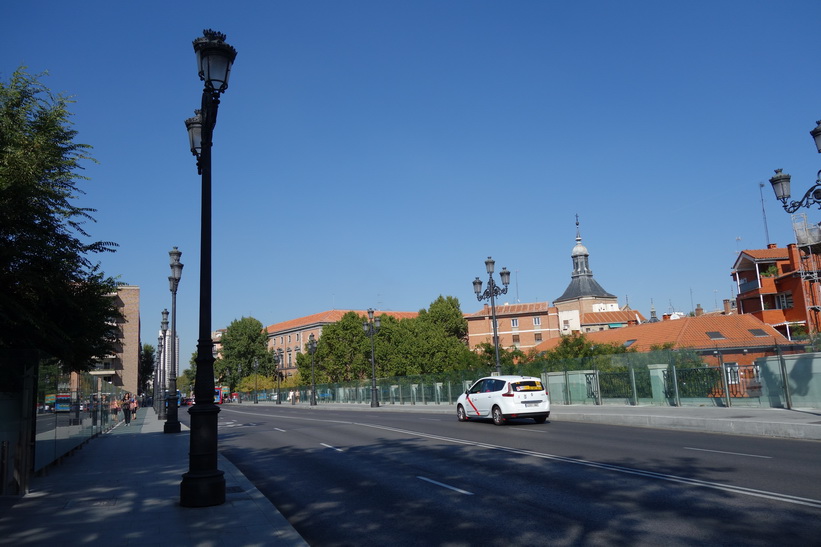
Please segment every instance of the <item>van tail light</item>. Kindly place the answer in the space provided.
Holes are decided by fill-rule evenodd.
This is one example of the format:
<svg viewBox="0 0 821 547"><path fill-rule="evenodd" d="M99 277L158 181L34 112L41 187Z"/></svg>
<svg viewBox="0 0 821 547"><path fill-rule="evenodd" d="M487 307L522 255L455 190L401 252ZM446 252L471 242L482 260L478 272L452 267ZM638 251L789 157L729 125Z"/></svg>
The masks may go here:
<svg viewBox="0 0 821 547"><path fill-rule="evenodd" d="M507 392L503 393L502 396L505 397L514 397L514 393L512 391L512 385L510 384L508 384L508 388Z"/></svg>

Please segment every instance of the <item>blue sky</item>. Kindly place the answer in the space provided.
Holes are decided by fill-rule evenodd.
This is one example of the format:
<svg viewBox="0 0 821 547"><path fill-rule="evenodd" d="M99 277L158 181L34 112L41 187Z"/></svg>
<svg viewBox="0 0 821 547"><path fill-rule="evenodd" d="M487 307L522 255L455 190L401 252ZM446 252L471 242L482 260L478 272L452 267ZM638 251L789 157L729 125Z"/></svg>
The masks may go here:
<svg viewBox="0 0 821 547"><path fill-rule="evenodd" d="M553 301L569 284L577 214L595 278L608 291L649 317L651 300L659 312L691 310L698 303L709 311L734 294L729 272L739 249L764 247L767 241L759 185L762 181L769 241L783 245L794 240L789 217L775 200L767 180L778 167L793 175L794 194L803 195L821 165L809 133L821 115L817 33L821 4L816 1L512 1L429 1L129 2L7 2L0 20L0 79L22 64L32 72L48 71L47 87L72 95L77 142L92 144L98 165L88 165L81 205L98 209L92 237L119 243L118 253L100 257L103 271L142 288L142 342L155 344L162 308L170 307L168 251L178 245L185 265L178 295L178 326L183 364L196 348L198 314L200 184L183 123L199 105L201 93L191 41L209 27L225 33L238 54L229 88L221 103L214 148L213 330L243 316L254 316L266 325L335 308L417 311L441 295L458 297L465 313L479 310L470 282L478 275L485 281L484 259L490 255L514 273L506 302ZM815 223L819 211L804 209Z"/></svg>

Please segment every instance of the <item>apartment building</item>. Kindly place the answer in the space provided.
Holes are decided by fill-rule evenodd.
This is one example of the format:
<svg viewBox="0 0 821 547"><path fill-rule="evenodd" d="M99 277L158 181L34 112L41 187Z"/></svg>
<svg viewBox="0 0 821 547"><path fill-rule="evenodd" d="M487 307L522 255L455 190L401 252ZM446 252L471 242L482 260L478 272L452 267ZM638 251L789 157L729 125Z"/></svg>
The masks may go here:
<svg viewBox="0 0 821 547"><path fill-rule="evenodd" d="M819 270L818 257L806 248L800 248L794 243L781 248L774 244L769 244L766 249L741 250L733 265L731 275L737 287L736 306L738 313L752 315L774 328L789 339L793 338L797 327L801 327L800 331L819 332L819 287L818 276Z"/></svg>

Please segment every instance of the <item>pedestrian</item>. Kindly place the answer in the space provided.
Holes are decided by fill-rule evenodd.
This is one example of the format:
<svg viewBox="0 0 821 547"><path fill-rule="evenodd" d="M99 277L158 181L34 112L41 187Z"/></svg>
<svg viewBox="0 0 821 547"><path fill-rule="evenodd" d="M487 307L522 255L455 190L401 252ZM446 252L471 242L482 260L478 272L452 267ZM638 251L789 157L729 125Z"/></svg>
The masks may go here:
<svg viewBox="0 0 821 547"><path fill-rule="evenodd" d="M135 420L137 415L137 410L139 406L136 398L132 396L130 402L130 407L132 415L132 416Z"/></svg>
<svg viewBox="0 0 821 547"><path fill-rule="evenodd" d="M118 415L120 406L119 402L116 398L112 398L110 405L110 410L112 418L112 422L116 424L118 421Z"/></svg>
<svg viewBox="0 0 821 547"><path fill-rule="evenodd" d="M131 417L131 409L130 400L131 402L130 394L126 393L126 394L123 398L121 405L120 405L122 409L124 417L125 425L130 427Z"/></svg>

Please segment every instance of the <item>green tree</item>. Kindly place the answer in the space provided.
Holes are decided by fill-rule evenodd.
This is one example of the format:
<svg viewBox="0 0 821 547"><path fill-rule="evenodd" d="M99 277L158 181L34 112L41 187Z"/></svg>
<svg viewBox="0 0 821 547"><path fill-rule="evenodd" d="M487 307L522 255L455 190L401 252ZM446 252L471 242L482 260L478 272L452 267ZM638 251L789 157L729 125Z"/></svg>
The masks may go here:
<svg viewBox="0 0 821 547"><path fill-rule="evenodd" d="M238 320L234 320L227 328L221 339L222 345L221 357L215 364L215 368L220 384L228 386L234 392L242 378L254 373L254 363L256 359L264 371L271 355L267 350L267 336L260 321L251 317L244 317Z"/></svg>
<svg viewBox="0 0 821 547"><path fill-rule="evenodd" d="M314 358L316 363L322 363L316 369L317 382L340 382L370 377L370 359L365 357L370 355L370 342L363 329L363 317L352 311L347 313L337 322L323 327L322 335L318 341L317 348ZM302 379L310 379L310 356L306 354L297 354L297 363Z"/></svg>
<svg viewBox="0 0 821 547"><path fill-rule="evenodd" d="M68 106L72 101L61 95L54 95L34 77L21 68L14 72L7 83L0 82L0 288L0 348L35 348L59 360L65 370L87 370L96 359L113 352L117 337L116 323L120 315L110 294L116 291L116 281L105 276L89 257L97 253L113 251L116 244L108 242L87 242L89 235L82 226L93 219L93 209L79 207L72 202L82 194L77 184L88 179L79 174L84 161L94 161L89 154L90 145L74 143L77 132L72 128Z"/></svg>
<svg viewBox="0 0 821 547"><path fill-rule="evenodd" d="M138 372L138 391L141 393L150 393L153 388L150 384L153 374L155 366L155 347L149 344L143 344L140 354Z"/></svg>
<svg viewBox="0 0 821 547"><path fill-rule="evenodd" d="M464 316L458 299L450 296L444 297L440 295L434 302L432 302L427 310L423 309L419 311L418 320L425 325L434 326L441 328L447 336L467 342L468 328L468 323Z"/></svg>

